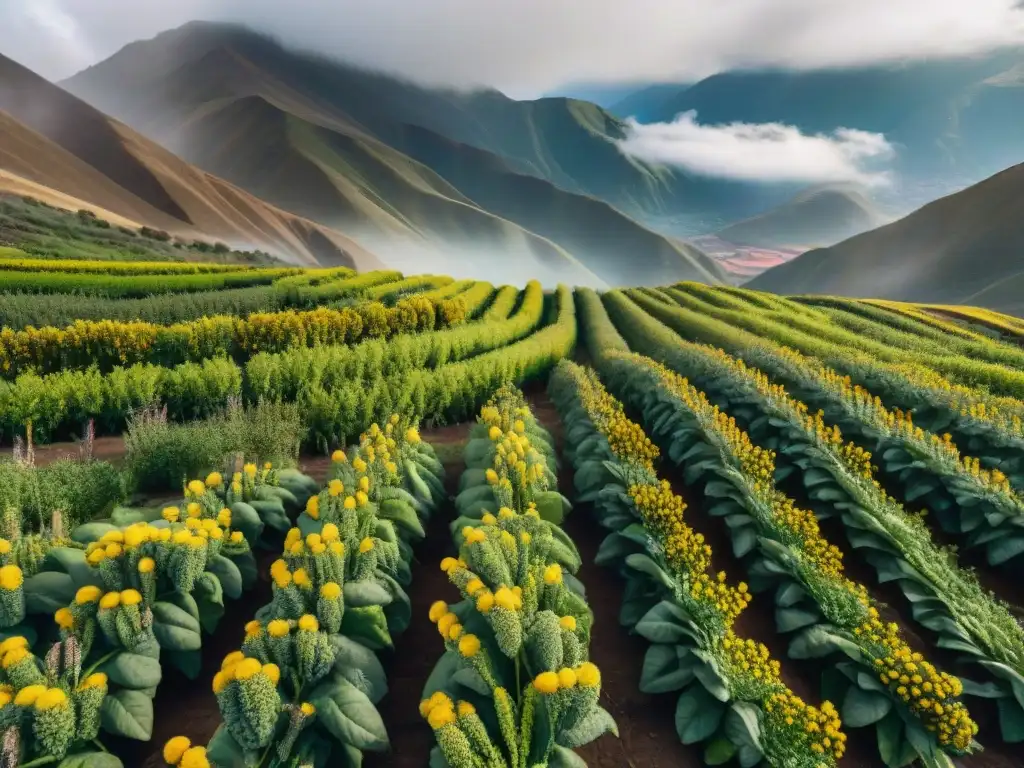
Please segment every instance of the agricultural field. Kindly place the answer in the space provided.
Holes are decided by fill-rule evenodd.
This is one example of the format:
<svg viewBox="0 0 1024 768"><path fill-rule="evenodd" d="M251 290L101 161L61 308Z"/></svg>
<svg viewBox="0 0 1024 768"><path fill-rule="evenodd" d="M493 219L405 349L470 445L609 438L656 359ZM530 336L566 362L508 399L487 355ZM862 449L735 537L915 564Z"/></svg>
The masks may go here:
<svg viewBox="0 0 1024 768"><path fill-rule="evenodd" d="M0 710L3 721L2 765L65 768L296 768L310 766L473 768L685 768L700 766L1011 768L1024 748L1024 460L1024 322L981 309L816 296L787 297L695 283L609 291L500 285L441 276L298 267L243 258L201 260L194 249L160 245L132 258L8 248L0 254Z"/></svg>

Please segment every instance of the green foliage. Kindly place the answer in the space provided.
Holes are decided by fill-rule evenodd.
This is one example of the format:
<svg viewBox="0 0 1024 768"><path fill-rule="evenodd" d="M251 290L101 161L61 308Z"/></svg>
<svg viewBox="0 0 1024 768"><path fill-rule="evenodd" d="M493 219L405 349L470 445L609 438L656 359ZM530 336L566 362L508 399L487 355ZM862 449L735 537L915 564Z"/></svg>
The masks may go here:
<svg viewBox="0 0 1024 768"><path fill-rule="evenodd" d="M293 465L297 458L299 442L305 436L300 414L295 405L261 403L247 408L231 407L226 413L203 420L172 424L153 414L143 414L129 423L125 438L125 470L134 489L147 491L179 489L187 478L203 477L210 471L221 468L231 454L240 453L261 462L268 461L282 467Z"/></svg>
<svg viewBox="0 0 1024 768"><path fill-rule="evenodd" d="M52 525L54 512L60 512L67 532L80 524L108 514L114 506L125 498L126 491L123 474L108 462L91 460L83 461L69 458L58 460L41 467L27 467L9 460L0 460L0 511L7 509L18 510L25 532L38 532Z"/></svg>

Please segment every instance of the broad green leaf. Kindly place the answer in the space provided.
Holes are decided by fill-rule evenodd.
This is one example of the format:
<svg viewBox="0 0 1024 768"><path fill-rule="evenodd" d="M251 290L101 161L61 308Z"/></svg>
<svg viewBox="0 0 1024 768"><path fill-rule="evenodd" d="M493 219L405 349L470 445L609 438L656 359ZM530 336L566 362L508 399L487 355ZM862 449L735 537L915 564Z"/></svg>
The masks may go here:
<svg viewBox="0 0 1024 768"><path fill-rule="evenodd" d="M125 651L121 651L103 664L96 670L106 674L111 682L124 688L137 689L143 689L159 685L162 677L160 660L151 657Z"/></svg>
<svg viewBox="0 0 1024 768"><path fill-rule="evenodd" d="M104 698L100 712L102 729L110 734L147 742L152 736L153 722L153 702L150 697L138 691L130 690L119 690L109 694Z"/></svg>
<svg viewBox="0 0 1024 768"><path fill-rule="evenodd" d="M665 693L682 689L694 678L693 661L685 647L659 644L649 646L645 655L640 682L640 690L649 694Z"/></svg>
<svg viewBox="0 0 1024 768"><path fill-rule="evenodd" d="M91 567L87 562L84 550L67 547L56 547L47 553L42 565L41 571L53 571L67 573L71 578L76 589L88 585L102 586L99 569Z"/></svg>
<svg viewBox="0 0 1024 768"><path fill-rule="evenodd" d="M38 573L24 580L23 585L26 614L42 614L52 616L58 609L66 607L73 601L76 590L75 583L68 574L50 571Z"/></svg>
<svg viewBox="0 0 1024 768"><path fill-rule="evenodd" d="M562 732L557 739L559 744L571 749L578 748L590 743L608 732L618 737L618 728L613 718L606 710L599 706L595 706L574 728Z"/></svg>
<svg viewBox="0 0 1024 768"><path fill-rule="evenodd" d="M654 643L675 644L692 638L693 634L690 628L690 618L681 608L670 602L663 600L650 609L638 622L636 626L637 633Z"/></svg>
<svg viewBox="0 0 1024 768"><path fill-rule="evenodd" d="M214 574L220 581L224 596L231 600L236 600L241 598L244 589L242 573L236 564L231 560L221 555L217 556L211 559L207 566L207 570Z"/></svg>
<svg viewBox="0 0 1024 768"><path fill-rule="evenodd" d="M850 686L848 690L842 706L841 713L843 723L855 728L870 725L880 720L889 712L893 705L892 700L883 694L864 690L857 686Z"/></svg>
<svg viewBox="0 0 1024 768"><path fill-rule="evenodd" d="M717 731L725 711L725 706L700 686L695 684L685 691L678 699L675 716L675 725L678 736L684 744L693 744L707 739Z"/></svg>
<svg viewBox="0 0 1024 768"><path fill-rule="evenodd" d="M211 763L219 768L247 768L247 764L244 750L231 735L226 726L220 724L207 746L207 757Z"/></svg>
<svg viewBox="0 0 1024 768"><path fill-rule="evenodd" d="M727 739L723 738L717 738L710 742L707 746L704 752L704 761L706 765L715 766L724 764L730 761L735 755L737 750L735 745Z"/></svg>
<svg viewBox="0 0 1024 768"><path fill-rule="evenodd" d="M379 712L367 696L346 680L341 679L332 686L330 691L321 691L311 702L316 707L317 719L332 735L344 744L348 744L365 751L385 751L389 745L387 733Z"/></svg>
<svg viewBox="0 0 1024 768"><path fill-rule="evenodd" d="M374 650L378 650L385 647L392 647L392 641L387 628L386 618L382 608L378 604L373 606L345 608L341 632Z"/></svg>
<svg viewBox="0 0 1024 768"><path fill-rule="evenodd" d="M360 581L349 581L345 583L343 590L345 604L346 608L359 608L371 606L383 606L388 604L393 600L390 592L382 585L374 581L364 580Z"/></svg>
<svg viewBox="0 0 1024 768"><path fill-rule="evenodd" d="M224 613L223 589L217 576L209 572L204 572L196 581L194 596L199 612L201 626L207 633L212 634L216 631L217 626Z"/></svg>
<svg viewBox="0 0 1024 768"><path fill-rule="evenodd" d="M556 744L554 747L547 763L547 768L587 768L587 764L585 760L571 750ZM446 763L437 763L442 768L447 767ZM436 768L432 759L430 768Z"/></svg>
<svg viewBox="0 0 1024 768"><path fill-rule="evenodd" d="M360 686L371 700L375 703L381 700L388 690L387 678L383 666L374 652L360 643L341 634L331 636L331 642L335 649L335 658L334 669L355 682L350 675L358 674Z"/></svg>
<svg viewBox="0 0 1024 768"><path fill-rule="evenodd" d="M123 768L123 764L121 760L113 754L106 752L93 751L69 755L56 764L56 768Z"/></svg>
<svg viewBox="0 0 1024 768"><path fill-rule="evenodd" d="M199 622L192 616L184 610L169 602L163 601L157 601L153 607L154 620L153 631L162 648L175 651L194 651L201 648L202 642Z"/></svg>

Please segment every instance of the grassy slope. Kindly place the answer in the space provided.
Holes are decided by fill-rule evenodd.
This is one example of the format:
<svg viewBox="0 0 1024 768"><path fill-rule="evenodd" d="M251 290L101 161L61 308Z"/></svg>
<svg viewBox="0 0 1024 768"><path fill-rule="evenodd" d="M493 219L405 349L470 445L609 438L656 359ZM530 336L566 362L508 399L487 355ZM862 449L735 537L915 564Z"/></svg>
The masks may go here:
<svg viewBox="0 0 1024 768"><path fill-rule="evenodd" d="M885 219L861 190L851 187L821 187L805 191L783 205L751 218L733 224L719 231L716 235L724 240L741 245L769 247L819 247L831 245L885 223Z"/></svg>
<svg viewBox="0 0 1024 768"><path fill-rule="evenodd" d="M75 203L66 196L91 203L97 214L114 213L116 223L144 224L187 236L205 236L234 244L271 250L301 262L350 263L369 269L381 263L373 255L344 235L269 205L242 190L188 164L165 149L10 60L0 57L0 108L6 113L0 136L0 188L22 194L35 194L56 204Z"/></svg>
<svg viewBox="0 0 1024 768"><path fill-rule="evenodd" d="M847 240L831 248L811 251L752 280L746 287L783 293L820 293L850 296L865 296L923 302L976 304L1015 314L1024 310L1021 289L1024 285L1024 268L1019 257L1024 246L1024 218L1020 214L1024 201L1024 163L1011 168L961 192L939 199L898 221Z"/></svg>
<svg viewBox="0 0 1024 768"><path fill-rule="evenodd" d="M640 270L646 283L678 279L720 280L722 272L700 252L681 247L583 192L619 197L626 205L653 204L672 181L664 170L640 164L620 154L610 139L622 134L620 123L595 105L560 98L518 103L496 93L459 94L425 90L385 77L285 51L256 35L214 25L193 24L132 46L68 81L68 86L204 167L286 208L331 225L368 227L375 233L413 232L456 241L487 241L498 246L525 247L560 269L568 250L603 280L620 281L623 249L646 262Z"/></svg>

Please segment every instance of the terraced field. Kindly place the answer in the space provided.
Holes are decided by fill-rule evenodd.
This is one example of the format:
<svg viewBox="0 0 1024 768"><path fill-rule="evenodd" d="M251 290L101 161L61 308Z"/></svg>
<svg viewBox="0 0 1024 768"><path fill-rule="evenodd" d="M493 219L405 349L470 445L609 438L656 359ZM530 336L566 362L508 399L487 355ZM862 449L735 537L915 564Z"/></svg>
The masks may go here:
<svg viewBox="0 0 1024 768"><path fill-rule="evenodd" d="M1019 580L1024 567L1024 356L1011 319L975 309L821 297L792 298L693 284L605 292L504 286L440 276L171 262L59 260L34 261L0 255L0 438L11 458L0 461L0 687L4 764L27 768L389 766L472 768L577 768L581 766L1015 766L1024 741L1024 635Z"/></svg>

